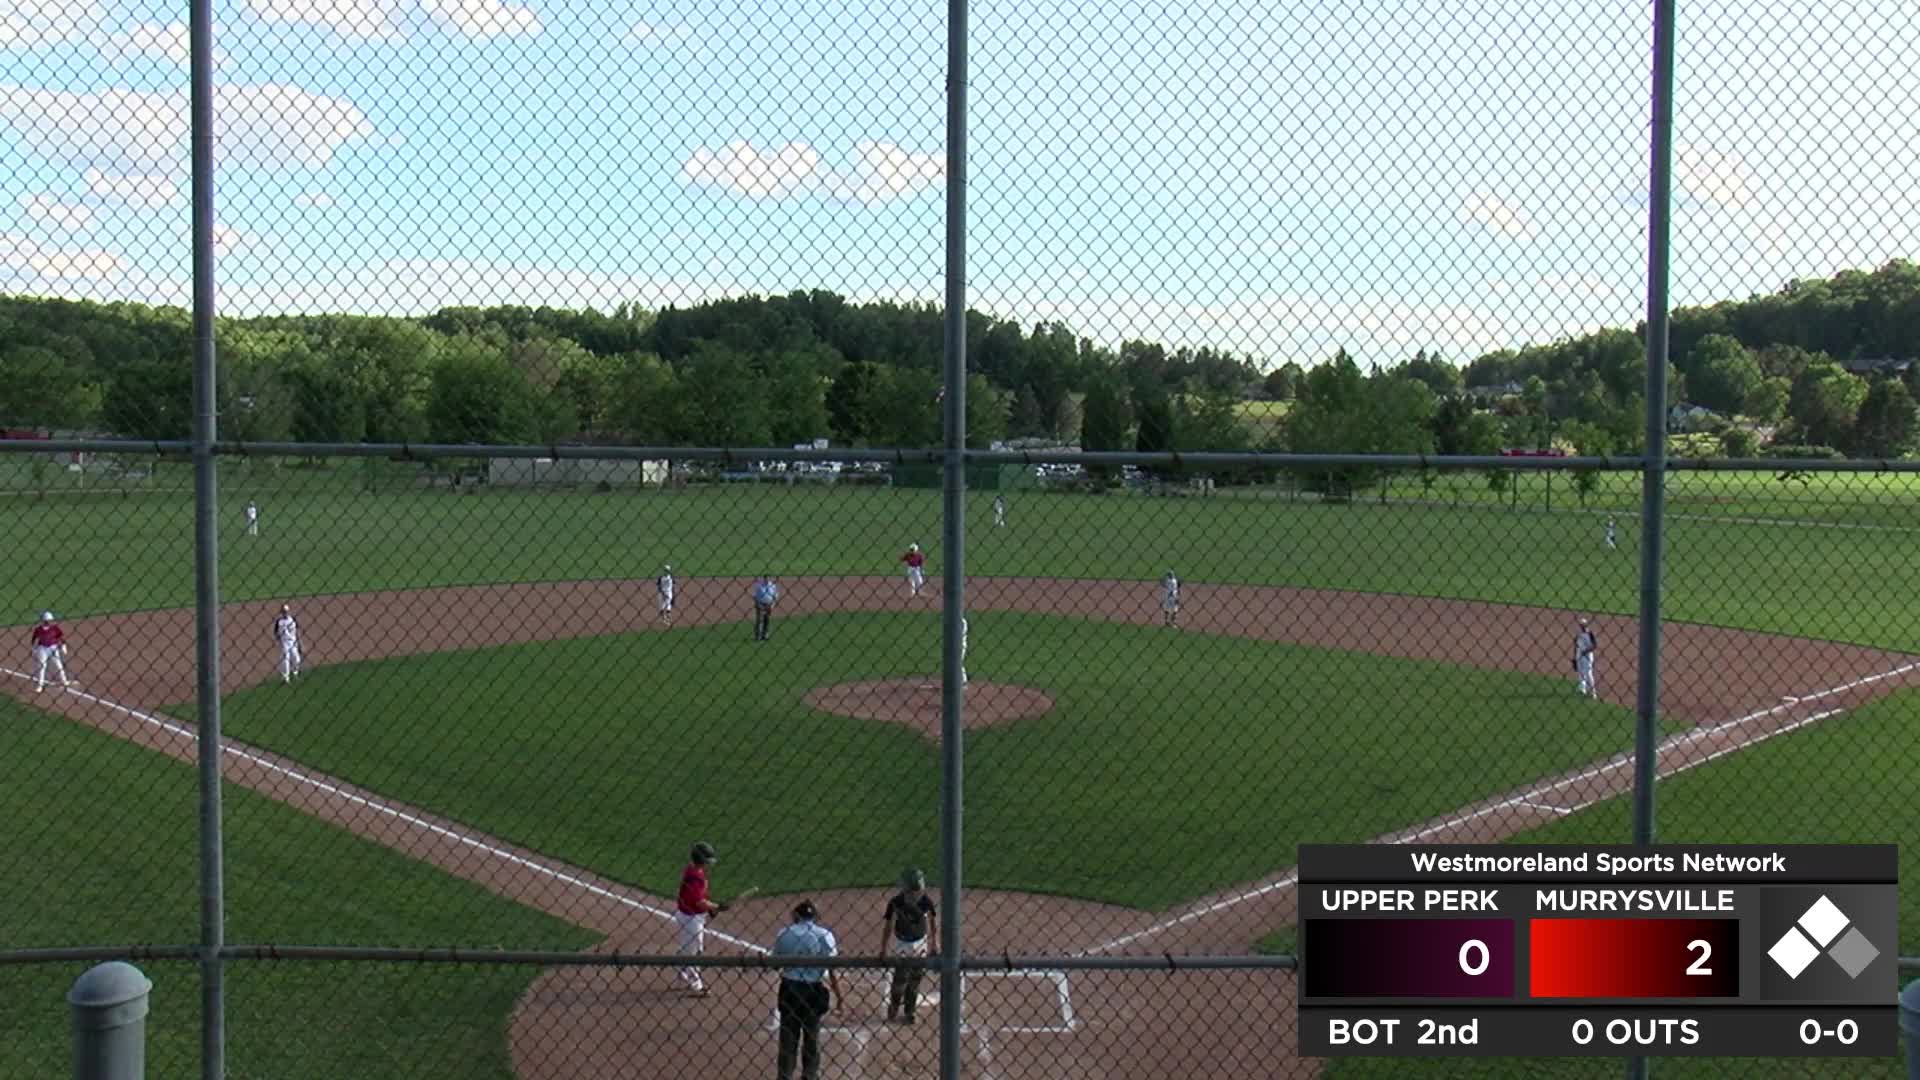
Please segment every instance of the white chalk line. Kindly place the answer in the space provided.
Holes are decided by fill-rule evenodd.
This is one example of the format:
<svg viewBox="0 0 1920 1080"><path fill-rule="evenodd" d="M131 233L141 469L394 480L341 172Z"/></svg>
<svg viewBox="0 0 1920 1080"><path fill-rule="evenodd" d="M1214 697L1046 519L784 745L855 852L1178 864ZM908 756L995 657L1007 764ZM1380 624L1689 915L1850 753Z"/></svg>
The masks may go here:
<svg viewBox="0 0 1920 1080"><path fill-rule="evenodd" d="M1057 1023L1041 1025L974 1025L963 1021L961 1029L964 1034L991 1032L1001 1034L1071 1034L1083 1025L1075 1016L1071 1000L1068 973L1059 970L1023 969L1015 971L977 971L963 973L963 980L979 978L1018 978L1049 982L1053 985L1055 1004L1061 1018ZM889 995L889 975L885 970L875 971L863 969L862 986L877 993L876 1005L884 1003ZM824 1034L855 1035L885 1028L884 1022L838 1025L823 1025L820 1030ZM940 992L936 989L919 995L919 1005L923 1008L939 1006ZM779 1024L777 1005L771 1014L767 1031L777 1031Z"/></svg>
<svg viewBox="0 0 1920 1080"><path fill-rule="evenodd" d="M1619 793L1597 796L1568 808L1539 804L1535 799L1633 764L1632 752L1624 752L1600 764L1544 785L1533 786L1516 795L1403 835L1390 834L1383 844L1408 844L1520 805L1568 815L1614 797ZM1920 669L1920 660L1791 699L1776 705L1707 727L1698 728L1661 740L1658 751L1675 749L1795 707L1803 703L1837 695ZM1234 895L1083 951L1085 955L1093 955L1119 948L1278 891L1290 889L1298 883L1297 870L1289 870L1281 879ZM1845 711L1836 708L1724 748L1704 757L1659 770L1661 780L1696 766Z"/></svg>
<svg viewBox="0 0 1920 1080"><path fill-rule="evenodd" d="M515 866L532 871L560 883L672 923L674 915L666 909L650 905L561 870L557 870L508 851L473 834L451 829L398 809L345 790L333 784L266 759L247 750L224 744L221 752L326 794L459 844ZM64 688L65 692L133 718L181 739L197 740L197 732L188 726L73 688ZM711 928L707 933L724 942L767 956L770 949ZM0 666L1 673L28 681L32 676Z"/></svg>

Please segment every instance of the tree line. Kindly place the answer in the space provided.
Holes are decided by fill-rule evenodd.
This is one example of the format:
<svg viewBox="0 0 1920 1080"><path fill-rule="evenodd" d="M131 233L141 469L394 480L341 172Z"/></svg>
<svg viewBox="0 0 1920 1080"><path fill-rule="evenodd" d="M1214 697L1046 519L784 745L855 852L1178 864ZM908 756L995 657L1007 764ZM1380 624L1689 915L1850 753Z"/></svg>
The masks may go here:
<svg viewBox="0 0 1920 1080"><path fill-rule="evenodd" d="M246 441L507 443L568 442L744 446L792 444L825 437L840 445L922 447L940 443L943 319L936 305L854 302L819 290L646 311L626 305L609 312L520 307L450 308L419 318L307 315L220 321L217 330L221 435ZM1343 351L1308 368L1289 361L1263 372L1250 356L1132 340L1108 349L1055 322L1030 327L969 311L967 408L970 445L1016 436L1076 442L1090 450L1280 450L1297 452L1487 454L1514 447L1564 447L1583 454L1637 453L1644 435L1645 328L1605 330L1544 345L1486 352L1461 366L1423 350L1400 363L1363 369ZM1752 456L1764 434L1777 451L1896 457L1914 449L1917 365L1872 367L1862 358L1920 358L1920 267L1901 261L1738 300L1673 312L1668 400L1706 407L1729 455ZM0 427L82 430L140 439L185 438L190 431L190 316L178 308L0 296ZM1243 403L1253 398L1287 402L1285 417L1260 429L1245 422Z"/></svg>

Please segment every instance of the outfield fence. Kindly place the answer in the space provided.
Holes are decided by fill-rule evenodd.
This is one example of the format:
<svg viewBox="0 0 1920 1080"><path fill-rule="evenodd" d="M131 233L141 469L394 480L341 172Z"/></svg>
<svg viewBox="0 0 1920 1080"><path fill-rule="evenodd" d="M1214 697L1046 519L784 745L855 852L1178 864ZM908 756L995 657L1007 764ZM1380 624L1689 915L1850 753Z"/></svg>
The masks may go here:
<svg viewBox="0 0 1920 1080"><path fill-rule="evenodd" d="M16 832L8 879L24 915L0 960L11 1070L55 1070L64 1055L61 990L92 961L130 959L156 981L151 1050L156 1075L183 1075L203 1059L201 1028L214 1008L232 1076L343 1075L649 1076L691 1057L716 1075L759 1075L778 1044L774 939L802 898L838 936L840 1004L821 1027L827 1075L1088 1076L1377 1075L1382 1061L1306 1061L1294 1053L1294 853L1299 843L1629 842L1640 826L1663 842L1880 842L1906 834L1902 779L1920 676L1912 462L1667 461L1661 633L1658 672L1638 665L1646 524L1621 496L1641 459L960 452L970 472L1068 466L1092 478L1070 486L978 491L954 509L943 492L885 482L892 469L942 465L944 451L218 444L216 505L164 481L190 443L0 442L19 604L52 610L68 636L68 685L36 691L28 655L0 665L9 736L4 768ZM881 956L884 907L912 865L960 948L921 960L918 1024L888 1020L898 959ZM714 843L713 897L753 893L712 919L700 956L684 957L673 912L681 867L694 841ZM545 460L602 478L670 459L686 483L494 484L496 463ZM22 453L150 471L154 488L53 487L13 465ZM1426 477L1440 490L1556 484L1595 505L1397 497ZM1420 1067L1440 1075L1604 1075L1619 1062L1469 1061ZM730 484L722 473L826 461L871 483ZM219 727L203 723L194 629L215 621ZM220 604L196 612L192 520L205 508ZM1581 694L1571 658L1581 616L1598 632L1595 696ZM1753 1061L1656 1060L1660 1074L1747 1075ZM1768 1062L1769 1075L1857 1076L1864 1063ZM780 587L764 641L755 629L753 586L765 574ZM297 621L298 671L274 634L283 603ZM966 542L961 605L948 605L953 537ZM188 766L211 760L225 781L211 801ZM902 559L915 544L927 558L918 597ZM679 980L691 966L709 991L697 998ZM945 613L966 618L964 654ZM222 934L201 940L209 903Z"/></svg>

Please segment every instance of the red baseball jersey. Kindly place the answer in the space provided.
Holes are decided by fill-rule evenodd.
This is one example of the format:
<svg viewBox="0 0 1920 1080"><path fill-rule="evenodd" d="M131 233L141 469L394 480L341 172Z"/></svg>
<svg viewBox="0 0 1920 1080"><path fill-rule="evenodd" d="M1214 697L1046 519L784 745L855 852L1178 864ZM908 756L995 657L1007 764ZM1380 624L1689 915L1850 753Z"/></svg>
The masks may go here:
<svg viewBox="0 0 1920 1080"><path fill-rule="evenodd" d="M55 623L36 625L32 632L32 641L35 646L44 647L58 646L64 644L64 634L61 628Z"/></svg>
<svg viewBox="0 0 1920 1080"><path fill-rule="evenodd" d="M923 566L925 560L923 553L916 551L910 551L903 556L903 561L911 567L919 568Z"/></svg>
<svg viewBox="0 0 1920 1080"><path fill-rule="evenodd" d="M708 876L705 867L693 862L684 869L678 893L677 907L682 913L691 914L705 913L708 900Z"/></svg>

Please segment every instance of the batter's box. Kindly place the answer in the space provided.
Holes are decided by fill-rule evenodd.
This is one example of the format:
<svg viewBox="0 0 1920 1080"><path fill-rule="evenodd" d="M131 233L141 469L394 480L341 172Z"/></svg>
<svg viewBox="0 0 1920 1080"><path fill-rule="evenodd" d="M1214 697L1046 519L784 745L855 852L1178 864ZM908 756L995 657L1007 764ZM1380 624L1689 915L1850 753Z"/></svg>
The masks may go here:
<svg viewBox="0 0 1920 1080"><path fill-rule="evenodd" d="M1065 1034L1078 1030L1067 972L1035 970L1003 972L971 972L963 975L967 1008L962 1030L1014 1034ZM824 1032L855 1034L884 1028L892 975L880 969L843 970L839 979L845 996L820 1028ZM936 1013L940 1000L938 972L929 971L923 978L919 998L919 1026L937 1027ZM778 1030L778 1009L769 1013L768 1030Z"/></svg>

